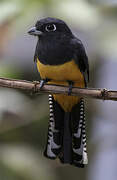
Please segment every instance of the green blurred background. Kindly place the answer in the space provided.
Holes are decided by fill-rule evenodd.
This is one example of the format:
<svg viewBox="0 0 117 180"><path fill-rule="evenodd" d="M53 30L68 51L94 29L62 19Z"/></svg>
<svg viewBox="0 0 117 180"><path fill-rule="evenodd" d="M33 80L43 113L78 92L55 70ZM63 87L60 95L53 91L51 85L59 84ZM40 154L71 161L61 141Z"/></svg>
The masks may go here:
<svg viewBox="0 0 117 180"><path fill-rule="evenodd" d="M34 0L0 0L0 76L3 77L31 80L39 80L39 75L33 61L33 57L37 39L28 35L27 32L30 27L34 25L37 20L46 17L56 17L65 21L76 35L81 39L86 49L89 58L90 68L90 87L105 87L106 85L103 80L102 86L98 84L103 75L99 73L100 67L109 60L116 59L117 55L117 1L111 0ZM54 180L65 179L69 180L73 179L88 180L86 179L93 180L96 178L91 178L93 169L90 165L94 160L95 155L98 150L97 146L99 147L99 141L93 141L91 137L93 133L92 127L94 126L91 120L100 114L99 105L100 101L96 104L96 100L91 100L89 98L86 102L87 128L88 141L89 165L84 169L79 169L75 167L65 165L61 165L58 161L53 161L43 158L43 152L46 142L47 130L49 115L48 97L45 95L34 95L19 91L5 88L0 88L0 180ZM102 179L100 177L95 180Z"/></svg>

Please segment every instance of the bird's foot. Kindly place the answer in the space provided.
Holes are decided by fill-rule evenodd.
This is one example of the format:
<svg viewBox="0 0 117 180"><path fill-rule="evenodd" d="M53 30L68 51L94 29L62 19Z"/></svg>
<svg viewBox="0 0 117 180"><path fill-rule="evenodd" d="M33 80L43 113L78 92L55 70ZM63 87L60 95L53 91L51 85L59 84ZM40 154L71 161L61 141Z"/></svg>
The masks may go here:
<svg viewBox="0 0 117 180"><path fill-rule="evenodd" d="M72 81L68 81L69 87L68 91L68 95L71 95L74 82Z"/></svg>
<svg viewBox="0 0 117 180"><path fill-rule="evenodd" d="M49 81L51 80L47 78L45 79L40 80L40 89L42 89L45 84Z"/></svg>

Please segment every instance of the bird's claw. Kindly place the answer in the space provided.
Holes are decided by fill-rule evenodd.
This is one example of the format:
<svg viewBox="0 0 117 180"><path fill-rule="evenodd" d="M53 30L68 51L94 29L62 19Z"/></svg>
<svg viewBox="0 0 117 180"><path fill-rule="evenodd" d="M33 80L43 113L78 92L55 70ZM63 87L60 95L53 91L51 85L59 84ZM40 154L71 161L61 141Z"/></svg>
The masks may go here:
<svg viewBox="0 0 117 180"><path fill-rule="evenodd" d="M40 89L42 89L42 88L46 82L44 79L40 81Z"/></svg>
<svg viewBox="0 0 117 180"><path fill-rule="evenodd" d="M73 81L68 81L69 84L68 95L71 95L72 91L73 85L74 84Z"/></svg>
<svg viewBox="0 0 117 180"><path fill-rule="evenodd" d="M40 89L42 89L45 83L47 83L50 79L47 78L45 79L40 80Z"/></svg>

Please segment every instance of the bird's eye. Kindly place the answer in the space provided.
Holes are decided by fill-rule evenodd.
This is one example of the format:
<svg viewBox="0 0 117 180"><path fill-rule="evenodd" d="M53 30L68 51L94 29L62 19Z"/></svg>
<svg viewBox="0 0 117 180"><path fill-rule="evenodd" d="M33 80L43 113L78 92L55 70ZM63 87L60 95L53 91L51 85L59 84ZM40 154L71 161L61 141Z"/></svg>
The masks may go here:
<svg viewBox="0 0 117 180"><path fill-rule="evenodd" d="M49 32L52 31L56 31L56 27L55 24L50 24L46 26L45 30Z"/></svg>

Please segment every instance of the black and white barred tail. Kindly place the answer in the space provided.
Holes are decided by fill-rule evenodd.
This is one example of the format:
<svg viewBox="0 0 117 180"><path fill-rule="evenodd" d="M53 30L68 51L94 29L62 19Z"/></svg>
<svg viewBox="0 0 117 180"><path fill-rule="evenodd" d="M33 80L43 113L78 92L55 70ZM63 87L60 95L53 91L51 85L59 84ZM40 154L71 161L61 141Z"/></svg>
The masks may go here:
<svg viewBox="0 0 117 180"><path fill-rule="evenodd" d="M53 100L52 95L49 95L49 103L50 113L50 117L48 131L48 137L47 142L46 149L44 153L45 156L51 159L55 159L59 153L59 151L61 147L60 142L59 143L56 139L57 134L60 138L60 133L58 129L56 129L55 124L56 123L54 113Z"/></svg>
<svg viewBox="0 0 117 180"><path fill-rule="evenodd" d="M49 95L50 116L50 118L48 131L48 135L46 148L44 154L47 157L52 159L56 159L58 157L62 163L67 163L72 164L79 167L84 167L84 165L88 163L87 153L86 142L85 122L84 102L82 98L79 103L72 109L72 112L68 113L64 112L64 111L56 101L54 100L52 95ZM68 142L66 143L65 138ZM64 148L67 146L69 148ZM67 128L67 133L66 131Z"/></svg>
<svg viewBox="0 0 117 180"><path fill-rule="evenodd" d="M73 153L74 155L73 162L77 167L77 165L80 166L80 165L82 166L86 164L88 164L87 150L86 143L86 138L85 123L85 118L84 105L84 101L82 98L79 105L80 106L79 109L79 123L76 125L77 127L75 131L75 133L73 133L73 142L74 140L73 147Z"/></svg>

